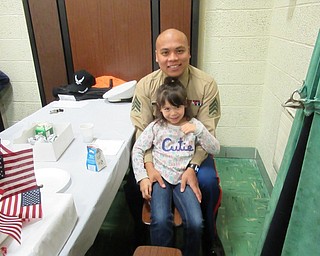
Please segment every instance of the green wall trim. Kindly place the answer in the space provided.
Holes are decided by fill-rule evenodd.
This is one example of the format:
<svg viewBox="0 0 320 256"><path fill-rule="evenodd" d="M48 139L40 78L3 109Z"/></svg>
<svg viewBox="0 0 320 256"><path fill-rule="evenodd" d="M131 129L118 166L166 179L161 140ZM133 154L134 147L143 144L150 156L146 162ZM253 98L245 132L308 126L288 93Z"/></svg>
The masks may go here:
<svg viewBox="0 0 320 256"><path fill-rule="evenodd" d="M270 197L273 189L273 186L266 169L264 165L261 157L257 149L256 154L256 159L257 165L264 182L266 187L269 194Z"/></svg>
<svg viewBox="0 0 320 256"><path fill-rule="evenodd" d="M215 156L215 157L220 158L236 158L255 159L259 170L264 182L270 196L273 189L273 186L259 153L257 149L252 147L225 147L221 146L220 153Z"/></svg>
<svg viewBox="0 0 320 256"><path fill-rule="evenodd" d="M242 158L255 159L256 157L256 151L258 151L254 148L246 147L225 147L221 146L220 151L220 153L215 157L226 158Z"/></svg>

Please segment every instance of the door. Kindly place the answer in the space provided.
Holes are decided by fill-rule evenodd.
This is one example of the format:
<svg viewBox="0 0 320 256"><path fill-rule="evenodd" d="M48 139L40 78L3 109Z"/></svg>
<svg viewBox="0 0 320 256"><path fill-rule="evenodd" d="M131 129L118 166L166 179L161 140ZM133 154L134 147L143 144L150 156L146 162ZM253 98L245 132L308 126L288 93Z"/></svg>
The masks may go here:
<svg viewBox="0 0 320 256"><path fill-rule="evenodd" d="M96 77L103 75L112 75L120 78L124 80L138 80L148 73L152 72L152 49L150 0L93 0L65 0L66 12L72 56L73 66L74 70L86 69Z"/></svg>

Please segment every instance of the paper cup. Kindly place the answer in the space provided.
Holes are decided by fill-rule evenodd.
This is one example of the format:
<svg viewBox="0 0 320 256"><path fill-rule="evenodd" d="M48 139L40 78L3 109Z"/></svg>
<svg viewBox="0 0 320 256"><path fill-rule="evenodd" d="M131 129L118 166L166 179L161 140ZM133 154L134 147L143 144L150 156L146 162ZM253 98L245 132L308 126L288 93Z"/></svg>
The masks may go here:
<svg viewBox="0 0 320 256"><path fill-rule="evenodd" d="M83 139L83 142L87 143L91 143L93 140L93 131L94 125L91 123L84 123L80 125L80 129L81 135Z"/></svg>

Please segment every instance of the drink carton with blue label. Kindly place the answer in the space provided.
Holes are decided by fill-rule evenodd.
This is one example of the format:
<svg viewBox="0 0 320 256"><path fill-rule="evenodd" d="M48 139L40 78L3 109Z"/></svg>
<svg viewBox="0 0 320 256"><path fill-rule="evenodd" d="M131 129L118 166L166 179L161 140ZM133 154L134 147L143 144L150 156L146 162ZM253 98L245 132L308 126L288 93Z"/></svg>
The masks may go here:
<svg viewBox="0 0 320 256"><path fill-rule="evenodd" d="M102 170L106 165L106 163L102 150L92 145L88 145L87 148L87 156L86 165L87 169L93 171L97 172Z"/></svg>

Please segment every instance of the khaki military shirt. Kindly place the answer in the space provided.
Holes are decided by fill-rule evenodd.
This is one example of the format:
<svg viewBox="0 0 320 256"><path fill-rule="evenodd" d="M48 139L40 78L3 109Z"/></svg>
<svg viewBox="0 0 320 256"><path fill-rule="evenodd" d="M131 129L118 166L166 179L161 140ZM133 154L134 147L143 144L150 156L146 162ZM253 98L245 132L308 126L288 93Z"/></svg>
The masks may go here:
<svg viewBox="0 0 320 256"><path fill-rule="evenodd" d="M191 111L193 116L203 123L212 135L215 135L215 130L221 115L219 92L217 85L213 78L204 72L190 65L189 66L182 75L177 79L186 87L188 100L190 104ZM159 69L144 77L139 81L136 87L131 109L131 120L136 129L136 139L146 127L151 122L156 118L156 91L159 86L163 84L166 74ZM193 159L189 162L195 163L200 165L207 156L206 152L198 145ZM152 162L151 150L145 156L145 162Z"/></svg>

